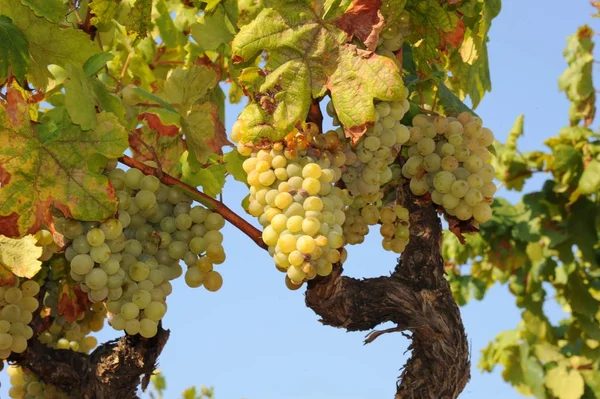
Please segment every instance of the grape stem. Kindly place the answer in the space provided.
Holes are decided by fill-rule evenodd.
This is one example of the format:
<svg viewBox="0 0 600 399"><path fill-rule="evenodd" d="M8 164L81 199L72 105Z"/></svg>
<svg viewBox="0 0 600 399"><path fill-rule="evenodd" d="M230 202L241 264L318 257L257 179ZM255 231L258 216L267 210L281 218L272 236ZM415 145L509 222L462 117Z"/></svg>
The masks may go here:
<svg viewBox="0 0 600 399"><path fill-rule="evenodd" d="M130 167L138 169L143 173L147 175L152 175L158 178L163 183L170 186L177 186L187 193L193 199L206 206L213 211L219 214L226 220L232 224L256 243L260 247L266 250L269 248L262 239L262 233L248 222L221 202L203 193L174 177L169 175L158 169L144 164L128 156L124 155L118 159L121 163Z"/></svg>

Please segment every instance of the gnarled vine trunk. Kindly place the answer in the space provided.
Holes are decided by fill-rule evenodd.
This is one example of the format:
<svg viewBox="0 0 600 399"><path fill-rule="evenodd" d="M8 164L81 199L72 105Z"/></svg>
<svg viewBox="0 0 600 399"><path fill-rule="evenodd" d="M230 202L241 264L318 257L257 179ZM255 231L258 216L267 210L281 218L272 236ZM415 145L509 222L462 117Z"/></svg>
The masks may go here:
<svg viewBox="0 0 600 399"><path fill-rule="evenodd" d="M381 332L373 332L365 342L370 342L383 332L408 331L412 334L412 355L405 366L398 385L395 399L429 399L456 398L464 388L470 378L470 363L468 345L458 306L452 296L448 282L444 277L444 266L441 251L442 230L440 221L430 202L418 203L413 200L408 190L405 186L399 194L402 205L410 210L410 240L393 273L388 277L369 278L360 280L343 276L341 266L325 279L309 282L305 303L320 316L323 324L346 329L348 331L368 331L389 320L398 326L394 329Z"/></svg>

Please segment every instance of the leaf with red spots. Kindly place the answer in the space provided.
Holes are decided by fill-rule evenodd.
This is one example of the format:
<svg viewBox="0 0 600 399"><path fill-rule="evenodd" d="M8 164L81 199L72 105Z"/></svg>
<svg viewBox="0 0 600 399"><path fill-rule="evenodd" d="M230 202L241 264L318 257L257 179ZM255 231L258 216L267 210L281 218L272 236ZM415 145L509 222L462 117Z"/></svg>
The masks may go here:
<svg viewBox="0 0 600 399"><path fill-rule="evenodd" d="M89 300L87 294L82 291L78 286L72 286L65 282L64 281L60 290L57 308L58 314L63 316L67 322L73 322L81 318L85 313L89 307Z"/></svg>
<svg viewBox="0 0 600 399"><path fill-rule="evenodd" d="M465 32L466 27L463 21L459 19L456 25L453 30L446 32L440 30L441 43L440 47L443 49L446 49L448 45L454 48L458 48L462 43L464 38Z"/></svg>
<svg viewBox="0 0 600 399"><path fill-rule="evenodd" d="M17 276L12 273L6 268L0 264L0 286L13 286L16 284L17 280Z"/></svg>
<svg viewBox="0 0 600 399"><path fill-rule="evenodd" d="M157 114L158 113L145 112L138 115L138 120L145 120L150 128L158 132L162 136L170 136L172 137L178 135L179 131L179 126L178 121L173 121L173 124L169 124L167 120L162 119L168 119L166 115L161 118L161 114L167 113L175 115L178 120L179 118L179 114L166 110L163 111L165 112Z"/></svg>
<svg viewBox="0 0 600 399"><path fill-rule="evenodd" d="M28 103L16 90L9 88L7 93L8 103L6 107L0 107L0 196L0 231L8 237L20 237L28 233L36 232L42 224L52 225L51 208L55 207L61 210L65 216L87 221L103 220L116 213L116 198L106 176L90 171L87 165L88 159L95 154L100 154L108 158L118 158L127 147L127 133L114 114L106 113L97 114L96 127L92 130L84 132L70 121L68 114L62 106L45 113L36 124L30 120Z"/></svg>
<svg viewBox="0 0 600 399"><path fill-rule="evenodd" d="M337 27L348 33L350 39L354 36L360 39L365 45L368 50L375 51L380 33L383 28L384 22L383 16L379 10L381 6L381 0L354 0L351 5L346 11L335 23Z"/></svg>
<svg viewBox="0 0 600 399"><path fill-rule="evenodd" d="M182 128L188 148L193 156L190 163L197 162L197 166L206 162L210 154L223 154L222 149L223 145L232 145L227 139L224 127L218 115L218 108L215 104L209 103L202 103L200 104L194 104L189 112L183 117L182 124Z"/></svg>
<svg viewBox="0 0 600 399"><path fill-rule="evenodd" d="M133 158L141 162L150 160L155 161L154 154L145 146L147 145L152 148L157 156L162 170L175 177L181 177L181 170L179 161L183 153L187 150L187 146L185 142L179 134L172 136L160 134L156 131L145 126L136 130L134 134L130 135L129 140L130 146L133 151Z"/></svg>

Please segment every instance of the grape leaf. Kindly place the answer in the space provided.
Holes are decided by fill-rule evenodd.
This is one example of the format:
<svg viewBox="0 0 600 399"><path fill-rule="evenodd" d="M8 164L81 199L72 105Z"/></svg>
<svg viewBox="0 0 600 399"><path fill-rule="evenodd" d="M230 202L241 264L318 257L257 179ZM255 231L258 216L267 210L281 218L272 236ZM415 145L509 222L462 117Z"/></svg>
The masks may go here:
<svg viewBox="0 0 600 399"><path fill-rule="evenodd" d="M217 106L211 103L204 103L200 104L195 104L188 113L182 119L182 129L187 144L193 156L190 162L193 166L195 161L198 165L203 164L211 153L222 154L222 146L229 142L227 140L224 127L218 116L218 111ZM197 170L196 165L192 169Z"/></svg>
<svg viewBox="0 0 600 399"><path fill-rule="evenodd" d="M159 158L162 170L175 177L181 177L181 169L179 163L181 156L188 150L185 142L180 135L170 136L160 135L157 131L151 130L144 126L136 130L136 134L129 137L130 146L133 151L133 158L142 162L149 160L155 160L153 155L142 143L141 139L147 144L152 147Z"/></svg>
<svg viewBox="0 0 600 399"><path fill-rule="evenodd" d="M9 66L12 74L21 81L25 76L30 60L27 41L23 33L15 26L10 18L0 14L0 81L8 78Z"/></svg>
<svg viewBox="0 0 600 399"><path fill-rule="evenodd" d="M560 365L548 371L545 378L545 384L552 392L555 395L560 399L579 399L583 395L584 389L584 380L580 373L574 369L568 370L566 365L560 363Z"/></svg>
<svg viewBox="0 0 600 399"><path fill-rule="evenodd" d="M46 67L50 64L55 64L65 68L70 63L80 66L94 54L100 52L99 48L92 42L87 34L81 30L69 27L63 27L49 22L42 18L38 18L28 7L21 4L19 0L0 0L0 10L13 20L14 25L24 34L29 46L29 51L31 58L30 66L28 71L29 81L39 89L45 89L52 75Z"/></svg>
<svg viewBox="0 0 600 399"><path fill-rule="evenodd" d="M65 106L73 123L80 125L83 130L87 130L91 129L95 126L96 118L95 102L91 91L87 84L87 77L83 69L74 66L70 64L66 69L69 79L64 83L65 93Z"/></svg>
<svg viewBox="0 0 600 399"><path fill-rule="evenodd" d="M234 179L243 183L247 184L247 175L242 166L245 159L237 150L234 150L224 154L223 159L228 174L234 177Z"/></svg>
<svg viewBox="0 0 600 399"><path fill-rule="evenodd" d="M41 268L41 263L38 259L42 254L42 247L36 246L37 240L31 235L27 235L21 238L17 239L10 238L0 235L0 264L19 277L32 278Z"/></svg>
<svg viewBox="0 0 600 399"><path fill-rule="evenodd" d="M119 3L114 0L93 0L89 5L90 11L94 16L92 17L91 22L92 24L105 23L110 22L115 16Z"/></svg>
<svg viewBox="0 0 600 399"><path fill-rule="evenodd" d="M348 33L350 39L354 36L358 37L365 45L368 50L374 51L377 46L379 35L383 28L384 24L383 16L379 10L381 7L381 0L354 0L351 5L342 16L335 21L335 24L341 29Z"/></svg>
<svg viewBox="0 0 600 399"><path fill-rule="evenodd" d="M87 294L82 291L78 286L72 286L67 283L67 279L61 284L57 308L58 314L64 316L65 320L70 323L79 320L85 313L88 309L90 303Z"/></svg>
<svg viewBox="0 0 600 399"><path fill-rule="evenodd" d="M373 123L375 119L374 99L393 101L402 101L405 90L397 66L391 59L367 52L361 51L350 45L346 45L347 34L333 24L325 21L320 17L324 13L319 2L313 4L314 10L308 2L286 2L278 1L270 8L263 9L253 21L242 27L232 44L233 58L236 63L250 62L265 49L269 54L266 69L271 71L261 89L262 95L258 100L259 106L244 114L247 123L249 139L264 137L274 140L283 138L297 122L306 120L312 97L319 98L329 89L339 118L347 132L353 133L365 131L368 124Z"/></svg>
<svg viewBox="0 0 600 399"><path fill-rule="evenodd" d="M116 210L116 198L106 176L90 172L85 162L91 155L98 153L109 158L117 158L127 147L127 133L113 114L103 113L97 115L96 128L85 133L70 121L65 111L57 112L57 120L46 121L46 125L54 123L53 129L59 132L53 137L44 141L33 127L29 118L27 103L15 89L9 89L9 108L0 107L0 127L3 132L0 136L0 180L2 184L0 191L0 229L6 236L17 237L37 231L42 223L52 225L51 206L59 208L67 217L91 221L102 220L114 214Z"/></svg>
<svg viewBox="0 0 600 399"><path fill-rule="evenodd" d="M586 166L584 171L579 181L578 186L578 191L582 194L586 195L588 194L592 194L600 190L600 162L594 159Z"/></svg>
<svg viewBox="0 0 600 399"><path fill-rule="evenodd" d="M170 136L172 137L178 135L179 132L180 118L179 114L173 113L170 111L162 109L156 109L156 111L166 111L158 113L149 112L145 112L138 115L138 120L145 120L150 128L157 131L161 136ZM164 115L167 113L171 113L176 115L178 120L174 121L173 120L169 121L165 120L171 115ZM162 114L163 118L160 118ZM170 122L176 122L171 124Z"/></svg>
<svg viewBox="0 0 600 399"><path fill-rule="evenodd" d="M68 7L66 2L62 0L21 0L21 3L29 7L38 17L42 17L46 19L50 22L57 23L68 14Z"/></svg>
<svg viewBox="0 0 600 399"><path fill-rule="evenodd" d="M170 72L165 82L163 91L160 95L170 104L178 104L184 110L188 110L192 104L208 94L209 90L213 89L218 84L217 75L215 71L204 66L194 65L187 69L179 67Z"/></svg>
<svg viewBox="0 0 600 399"><path fill-rule="evenodd" d="M186 46L187 40L180 28L178 29L172 19L167 5L164 0L159 0L155 2L155 9L158 14L154 21L159 30L161 39L162 39L164 44L169 48L175 48L179 46Z"/></svg>
<svg viewBox="0 0 600 399"><path fill-rule="evenodd" d="M86 76L90 77L98 72L102 68L104 67L106 63L114 58L114 54L107 52L102 52L94 55L87 60L86 61L83 66L83 69L86 75Z"/></svg>
<svg viewBox="0 0 600 399"><path fill-rule="evenodd" d="M191 28L191 34L202 50L216 50L222 45L228 46L235 36L229 27L230 23L227 17L224 13L221 7L217 7L213 13L204 13L199 19Z"/></svg>
<svg viewBox="0 0 600 399"><path fill-rule="evenodd" d="M16 285L17 281L17 276L15 275L6 268L0 264L0 286L12 286Z"/></svg>
<svg viewBox="0 0 600 399"><path fill-rule="evenodd" d="M128 33L136 33L139 39L140 38L146 37L148 31L151 27L152 23L151 20L152 4L152 0L135 0L135 1L125 21L125 27Z"/></svg>
<svg viewBox="0 0 600 399"><path fill-rule="evenodd" d="M194 172L190 169L190 165L188 164L186 155L184 155L182 159L182 181L194 187L202 187L202 191L206 194L212 197L216 197L223 189L225 182L226 167L221 164L212 164L208 167L202 168Z"/></svg>

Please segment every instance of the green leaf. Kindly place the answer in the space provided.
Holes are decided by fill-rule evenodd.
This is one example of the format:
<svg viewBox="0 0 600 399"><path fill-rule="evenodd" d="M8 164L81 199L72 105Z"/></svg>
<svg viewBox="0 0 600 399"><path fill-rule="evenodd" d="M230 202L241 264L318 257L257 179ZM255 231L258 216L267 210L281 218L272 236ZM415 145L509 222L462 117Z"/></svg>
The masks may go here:
<svg viewBox="0 0 600 399"><path fill-rule="evenodd" d="M207 67L194 65L187 69L180 67L173 69L169 74L165 83L163 91L161 95L168 103L180 105L183 110L187 110L196 102L208 94L218 83L216 73Z"/></svg>
<svg viewBox="0 0 600 399"><path fill-rule="evenodd" d="M65 106L73 123L80 125L83 130L90 130L95 126L96 120L96 114L94 97L90 89L87 84L87 76L83 70L72 65L68 65L66 69L69 77L64 85L65 89Z"/></svg>
<svg viewBox="0 0 600 399"><path fill-rule="evenodd" d="M243 183L247 183L247 175L242 166L244 161L246 158L239 154L239 151L234 150L224 154L223 158L227 172L227 173L233 176L235 180L239 181Z"/></svg>
<svg viewBox="0 0 600 399"><path fill-rule="evenodd" d="M191 28L191 35L203 51L208 51L216 50L222 45L228 46L235 36L230 28L230 23L227 17L223 11L222 7L217 7L214 12L210 13L205 12Z"/></svg>
<svg viewBox="0 0 600 399"><path fill-rule="evenodd" d="M269 72L261 89L261 105L269 111L255 109L244 116L254 118L246 120L249 132L246 141L261 137L277 140L285 136L296 123L305 120L309 110L311 98L320 98L329 88L339 118L349 136L359 136L375 118L374 99L390 101L402 101L405 91L398 68L393 60L376 54L364 54L353 47L344 44L347 38L345 33L334 25L322 20L323 10L295 2L276 2L272 7L263 9L253 21L242 27L232 43L233 56L235 63L250 62L264 50L269 52L266 68Z"/></svg>
<svg viewBox="0 0 600 399"><path fill-rule="evenodd" d="M128 32L137 34L138 38L143 38L147 36L147 33L150 29L152 24L151 20L152 4L152 0L136 0L125 21L125 27Z"/></svg>
<svg viewBox="0 0 600 399"><path fill-rule="evenodd" d="M600 190L600 163L598 160L594 159L586 166L583 173L580 178L578 185L578 191L582 194L586 195L590 194L594 194Z"/></svg>
<svg viewBox="0 0 600 399"><path fill-rule="evenodd" d="M224 189L226 169L224 165L220 164L213 164L205 168L200 169L196 172L192 172L187 163L183 161L182 166L182 173L183 171L182 180L186 183L195 187L202 187L202 191L206 194L212 197L216 197Z"/></svg>
<svg viewBox="0 0 600 399"><path fill-rule="evenodd" d="M572 369L569 370L566 365L562 364L548 371L545 378L545 383L546 385L558 399L579 399L583 395L584 389L584 381L579 371Z"/></svg>
<svg viewBox="0 0 600 399"><path fill-rule="evenodd" d="M183 46L186 44L187 40L182 31L177 28L172 18L168 7L164 0L155 1L155 8L158 15L154 20L160 33L160 36L164 44L169 48L175 48L179 46Z"/></svg>
<svg viewBox="0 0 600 399"><path fill-rule="evenodd" d="M445 84L440 83L437 87L438 87L437 93L439 102L438 103L443 108L445 116L456 116L462 112L472 112Z"/></svg>
<svg viewBox="0 0 600 399"><path fill-rule="evenodd" d="M114 54L107 52L102 52L96 54L91 57L84 63L83 67L84 73L85 71L86 76L90 77L98 72L102 68L106 65L106 63L114 58Z"/></svg>
<svg viewBox="0 0 600 399"><path fill-rule="evenodd" d="M68 11L68 7L67 3L63 0L21 0L21 4L28 6L38 17L42 17L46 19L50 22L57 23L63 19L67 15Z"/></svg>
<svg viewBox="0 0 600 399"><path fill-rule="evenodd" d="M13 239L0 235L0 264L19 277L32 278L41 268L41 263L38 259L42 254L42 247L36 245L37 240L31 234L18 239Z"/></svg>
<svg viewBox="0 0 600 399"><path fill-rule="evenodd" d="M87 34L81 30L70 27L62 27L37 17L29 8L21 4L19 0L0 0L0 10L13 20L14 25L24 34L29 46L29 52L31 56L30 66L28 71L29 81L39 89L45 89L52 76L47 67L51 64L55 64L65 68L69 64L81 65L94 54L100 52L99 48L92 42Z"/></svg>
<svg viewBox="0 0 600 399"><path fill-rule="evenodd" d="M27 41L23 33L15 26L10 18L0 14L0 81L8 77L9 67L12 74L21 82L25 76L30 60Z"/></svg>
<svg viewBox="0 0 600 399"><path fill-rule="evenodd" d="M93 25L104 23L111 22L115 16L119 5L118 1L112 0L92 0L89 5L90 10L94 17L92 17L91 22Z"/></svg>
<svg viewBox="0 0 600 399"><path fill-rule="evenodd" d="M55 113L56 137L43 142L32 126L27 105L23 98L8 90L13 101L7 109L0 107L0 127L4 133L0 137L0 166L5 184L0 189L0 229L6 236L17 237L37 231L42 224L52 225L51 206L57 207L66 216L85 221L99 221L115 214L117 204L115 196L106 176L90 172L87 167L87 159L93 154L98 153L109 158L118 158L127 147L127 133L113 114L103 113L97 115L96 128L85 133L77 126L71 123L65 111ZM43 119L42 124L51 122Z"/></svg>

